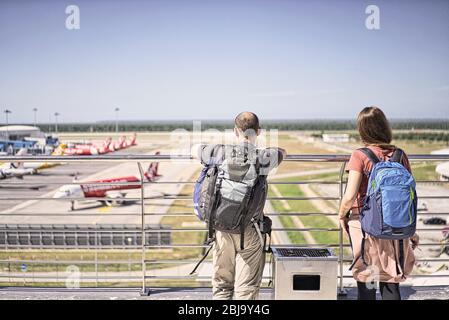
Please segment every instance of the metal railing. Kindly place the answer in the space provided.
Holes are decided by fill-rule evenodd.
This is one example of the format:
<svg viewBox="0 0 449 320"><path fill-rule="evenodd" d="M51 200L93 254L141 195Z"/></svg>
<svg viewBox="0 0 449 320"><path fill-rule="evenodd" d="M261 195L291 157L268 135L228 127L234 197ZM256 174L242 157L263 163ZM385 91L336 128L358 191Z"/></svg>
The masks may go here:
<svg viewBox="0 0 449 320"><path fill-rule="evenodd" d="M101 184L114 185L135 185L140 186L139 197L126 198L127 201L136 201L140 207L138 212L127 212L125 208L122 212L104 213L58 212L57 213L19 212L0 212L0 223L4 223L4 219L13 216L17 217L24 216L57 217L63 221L65 217L106 216L126 216L140 218L140 239L147 239L147 233L159 232L169 232L173 234L179 232L193 232L206 233L207 229L203 227L159 228L146 228L146 217L150 216L181 217L193 216L193 212L147 212L146 207L148 199L185 200L192 197L179 195L152 197L145 197L146 186L158 184L179 184L192 185L194 181L168 181L152 182L145 179L141 163L148 161L183 161L192 166L191 157L182 155L175 156L163 155L98 155L95 156L0 156L0 162L30 162L37 161L70 163L75 162L103 161L114 162L133 162L137 163L140 181L127 183L119 182L100 183L96 182L81 182L84 185L97 185ZM143 241L125 247L129 250L133 250L140 253L140 259L116 260L112 259L106 261L98 260L98 255L104 247L96 241L94 245L89 246L86 250L95 250L95 277L82 276L86 280L95 280L96 287L101 282L113 281L118 279L141 282L140 288L142 293L149 293L147 285L148 280L177 280L181 279L210 280L210 277L194 276L151 276L147 275L147 269L149 265L166 265L195 263L196 259L147 259L148 252L164 249L205 249L207 245L199 243L152 244ZM339 166L338 179L334 181L322 180L309 181L298 179L298 181L269 181L273 185L286 185L329 184L338 186L338 196L268 197L270 201L342 201L345 185L345 167L350 155L288 155L284 161L291 162L304 162L333 163ZM273 232L338 232L338 242L311 244L307 243L295 244L280 244L276 246L305 246L324 247L338 249L338 263L339 293L344 293L344 278L351 277L344 274L345 264L351 262L351 258L345 255L345 251L351 246L345 242L345 234L338 224L331 228L314 227L294 228L273 228ZM140 264L140 276L107 275L99 276L98 267L105 264ZM0 264L42 264L65 265L70 264L81 265L93 262L83 260L35 259L0 259ZM266 215L274 217L336 217L338 212L267 212ZM58 199L46 196L23 197L9 196L1 196L0 201L77 201L86 199L77 197ZM73 182L64 183L51 181L28 182L26 178L22 181L8 180L0 181L2 188L10 186L43 184L47 185L80 184L80 182ZM4 282L1 278L16 279L24 279L29 278L47 280L55 280L55 275L43 275L13 274L9 268L9 273L0 276L0 282ZM449 155L410 155L409 160L414 161L449 161ZM4 252L15 250L23 250L33 248L33 244L25 246L9 244L5 235L5 242L0 244ZM417 232L443 232L445 227L420 228ZM448 196L434 195L420 196L419 200L430 199L449 199L449 189ZM449 215L449 212L420 212L420 216L428 216L437 215L442 216ZM449 259L431 258L417 259L422 262L448 262ZM424 180L417 183L447 184L449 181L431 180ZM428 247L442 246L440 242L424 242L419 246ZM55 249L54 245L40 243L35 249ZM438 277L443 275L421 274L411 277ZM69 249L80 249L80 246L65 246ZM89 200L105 200L100 197ZM126 249L123 245L119 249Z"/></svg>

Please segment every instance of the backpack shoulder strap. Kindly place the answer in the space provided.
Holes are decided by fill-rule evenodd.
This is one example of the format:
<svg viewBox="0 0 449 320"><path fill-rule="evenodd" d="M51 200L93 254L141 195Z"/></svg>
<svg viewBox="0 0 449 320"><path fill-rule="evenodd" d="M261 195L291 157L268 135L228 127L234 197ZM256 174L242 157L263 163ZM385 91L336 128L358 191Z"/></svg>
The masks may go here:
<svg viewBox="0 0 449 320"><path fill-rule="evenodd" d="M402 163L404 153L402 149L397 148L393 153L393 154L390 159L390 162L395 162Z"/></svg>
<svg viewBox="0 0 449 320"><path fill-rule="evenodd" d="M358 150L365 154L368 158L374 165L381 161L379 159L371 149L364 147L366 148L359 148Z"/></svg>
<svg viewBox="0 0 449 320"><path fill-rule="evenodd" d="M220 144L216 144L214 145L205 145L202 147L204 148L208 148L208 153L202 155L201 159L201 163L206 166L209 166L213 164L219 164L222 162L224 155L224 145ZM203 150L202 152L206 151L203 148ZM203 156L208 158L204 159Z"/></svg>

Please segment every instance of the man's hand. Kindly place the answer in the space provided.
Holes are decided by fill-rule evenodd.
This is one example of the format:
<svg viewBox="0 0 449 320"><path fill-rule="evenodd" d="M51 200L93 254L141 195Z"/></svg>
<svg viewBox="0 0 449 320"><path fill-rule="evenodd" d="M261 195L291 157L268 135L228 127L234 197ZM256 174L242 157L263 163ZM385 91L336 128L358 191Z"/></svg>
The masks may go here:
<svg viewBox="0 0 449 320"><path fill-rule="evenodd" d="M282 153L284 160L287 155L287 151L284 149L279 147L278 150Z"/></svg>

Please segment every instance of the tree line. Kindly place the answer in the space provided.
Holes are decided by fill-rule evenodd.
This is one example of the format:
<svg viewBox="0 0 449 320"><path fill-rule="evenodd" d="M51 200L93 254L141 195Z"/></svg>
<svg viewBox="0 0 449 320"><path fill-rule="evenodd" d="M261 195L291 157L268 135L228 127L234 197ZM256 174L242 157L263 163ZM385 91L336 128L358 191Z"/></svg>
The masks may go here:
<svg viewBox="0 0 449 320"><path fill-rule="evenodd" d="M354 121L350 120L267 120L260 122L264 130L276 129L284 131L295 130L318 131L348 131L357 129ZM172 131L176 129L183 129L189 131L193 130L193 121L170 121L120 121L118 124L118 131L144 132L147 131ZM447 120L396 120L390 121L394 130L449 130L449 119ZM58 132L114 132L116 124L112 121L102 121L104 122L84 123L58 123ZM222 130L233 128L233 121L206 120L201 122L201 130L215 129ZM419 132L415 132L409 139L426 139L430 138L441 139L447 139L443 133L439 134ZM55 132L55 125L51 123L44 123L37 125L41 130L48 133Z"/></svg>
<svg viewBox="0 0 449 320"><path fill-rule="evenodd" d="M444 142L449 144L449 132L397 132L393 134L393 139L396 140L424 141ZM358 134L353 133L349 136L357 141L361 139Z"/></svg>

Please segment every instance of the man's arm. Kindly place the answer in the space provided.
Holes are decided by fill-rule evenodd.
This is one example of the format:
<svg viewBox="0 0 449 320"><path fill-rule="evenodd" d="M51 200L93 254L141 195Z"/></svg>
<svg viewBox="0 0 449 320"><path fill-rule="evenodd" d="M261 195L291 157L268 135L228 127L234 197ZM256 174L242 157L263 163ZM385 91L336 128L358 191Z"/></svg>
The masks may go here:
<svg viewBox="0 0 449 320"><path fill-rule="evenodd" d="M264 150L266 151L261 154L260 162L261 166L261 174L264 175L268 175L269 172L273 169L279 166L282 161L284 160L287 155L287 151L285 149L277 147L271 147Z"/></svg>
<svg viewBox="0 0 449 320"><path fill-rule="evenodd" d="M201 163L205 164L209 163L212 157L217 157L216 161L219 161L223 155L222 150L223 145L213 144L196 144L191 147L191 154L190 156L194 159L198 159Z"/></svg>

